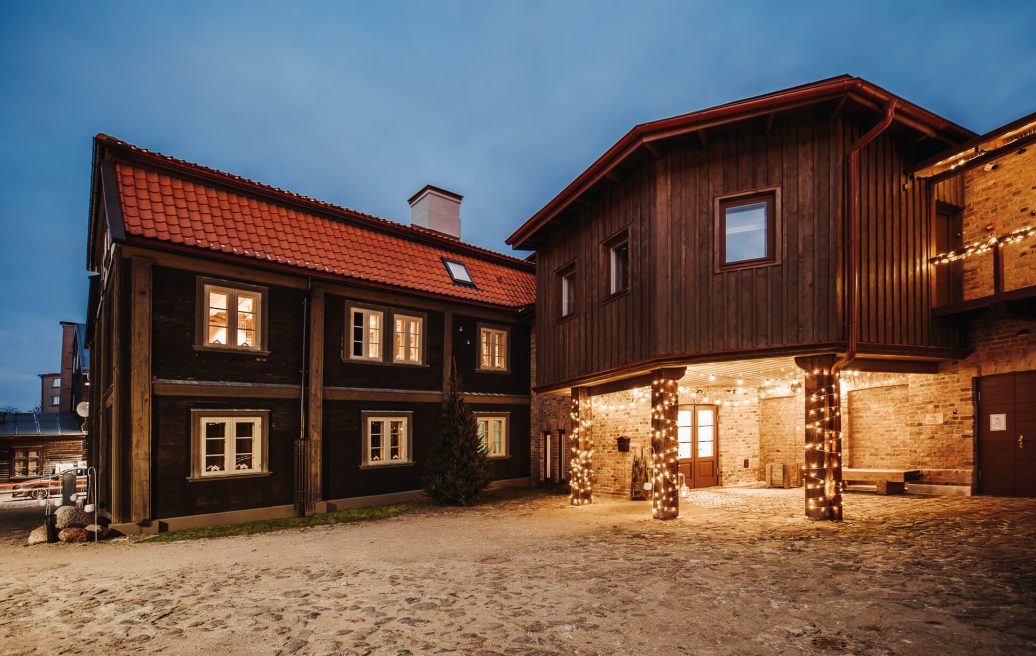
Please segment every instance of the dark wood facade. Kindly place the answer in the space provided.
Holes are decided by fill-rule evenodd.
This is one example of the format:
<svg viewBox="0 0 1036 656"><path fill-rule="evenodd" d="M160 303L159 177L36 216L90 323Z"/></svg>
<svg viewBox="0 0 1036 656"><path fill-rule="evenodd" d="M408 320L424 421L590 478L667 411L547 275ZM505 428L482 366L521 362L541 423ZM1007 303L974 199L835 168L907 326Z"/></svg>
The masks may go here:
<svg viewBox="0 0 1036 656"><path fill-rule="evenodd" d="M799 353L841 351L845 344L845 199L846 161L850 146L876 121L876 114L836 113L827 105L778 115L767 122L745 121L708 131L708 138L675 138L631 156L606 179L565 210L537 236L537 290L541 311L537 316L537 384L543 389L565 387L613 373L643 371L653 363L748 357L778 352ZM941 185L935 194L927 180L910 178L910 133L889 131L860 154L860 222L858 234L860 309L858 327L862 352L942 358L963 346L960 327L931 317L934 282L927 260L933 253L932 214L936 203L961 203L956 191ZM779 192L777 255L773 263L730 270L717 268L716 202L728 195L770 188ZM627 229L631 237L630 292L608 298L605 243L611 235ZM575 266L578 294L575 314L560 319L558 272Z"/></svg>
<svg viewBox="0 0 1036 656"><path fill-rule="evenodd" d="M331 503L418 491L438 425L441 399L453 362L462 377L467 400L473 412L507 416L507 456L489 460L494 480L518 481L529 477L530 312L450 298L437 298L321 276L214 255L183 253L162 244L124 243L100 174L95 181L90 262L95 272L89 313L94 375L90 419L93 465L98 467L102 502L128 531L133 523L154 531L164 522L193 516L266 509L320 511ZM204 478L197 474L196 412L249 413L264 417L264 472ZM201 347L200 285L213 282L233 288L262 289L263 339L259 350L239 351ZM391 340L390 316L393 312L423 318L421 364L392 363L389 341L384 341L385 362L362 362L347 357L348 312L353 306L383 310L385 339ZM363 467L363 414L409 412L411 464ZM479 328L483 325L507 331L507 371L489 372L479 370ZM527 277L532 266L517 262L515 266Z"/></svg>

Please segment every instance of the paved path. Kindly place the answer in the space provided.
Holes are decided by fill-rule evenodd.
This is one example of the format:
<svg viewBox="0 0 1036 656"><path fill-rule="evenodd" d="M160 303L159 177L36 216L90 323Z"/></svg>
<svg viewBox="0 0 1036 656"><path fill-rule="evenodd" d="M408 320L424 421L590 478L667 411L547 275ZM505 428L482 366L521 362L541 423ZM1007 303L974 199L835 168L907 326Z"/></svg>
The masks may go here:
<svg viewBox="0 0 1036 656"><path fill-rule="evenodd" d="M161 544L133 541L104 545L59 545L25 548L0 545L0 653L325 654L942 654L948 655L1036 653L1036 501L1016 499L847 496L845 523L813 523L801 517L801 490L699 491L683 502L680 519L669 522L650 521L648 503L598 498L591 507L572 508L561 497L529 496L472 509L446 510L366 524L324 527L256 536Z"/></svg>

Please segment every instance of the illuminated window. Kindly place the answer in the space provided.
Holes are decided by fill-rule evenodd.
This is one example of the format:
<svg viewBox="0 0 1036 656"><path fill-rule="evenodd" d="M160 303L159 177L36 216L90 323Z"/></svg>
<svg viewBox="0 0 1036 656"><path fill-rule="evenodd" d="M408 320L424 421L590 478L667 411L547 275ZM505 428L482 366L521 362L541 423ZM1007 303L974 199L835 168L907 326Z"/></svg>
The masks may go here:
<svg viewBox="0 0 1036 656"><path fill-rule="evenodd" d="M378 361L382 361L382 329L383 315L381 311L359 308L352 308L350 314L350 320L349 324L351 328L349 353L350 359Z"/></svg>
<svg viewBox="0 0 1036 656"><path fill-rule="evenodd" d="M453 282L456 284L473 287L475 284L465 264L460 262L443 258L442 261L448 272Z"/></svg>
<svg viewBox="0 0 1036 656"><path fill-rule="evenodd" d="M629 290L629 260L630 254L628 237L624 234L612 242L608 247L609 271L609 294L616 294Z"/></svg>
<svg viewBox="0 0 1036 656"><path fill-rule="evenodd" d="M508 366L507 361L507 330L487 327L480 327L480 370L491 370L506 371Z"/></svg>
<svg viewBox="0 0 1036 656"><path fill-rule="evenodd" d="M12 475L16 477L34 477L39 476L42 469L42 450L38 448L28 448L26 449L14 449L12 453L13 467Z"/></svg>
<svg viewBox="0 0 1036 656"><path fill-rule="evenodd" d="M422 344L423 318L396 314L393 318L394 326L394 361L399 363L422 364Z"/></svg>
<svg viewBox="0 0 1036 656"><path fill-rule="evenodd" d="M777 191L762 192L717 199L718 268L736 268L777 262L777 214L779 207Z"/></svg>
<svg viewBox="0 0 1036 656"><path fill-rule="evenodd" d="M257 288L241 288L208 283L203 285L201 329L203 339L202 344L207 347L258 350L262 348L263 342L261 323L264 292Z"/></svg>
<svg viewBox="0 0 1036 656"><path fill-rule="evenodd" d="M506 457L508 453L508 433L507 416L476 415L480 437L485 446L488 457L493 458Z"/></svg>
<svg viewBox="0 0 1036 656"><path fill-rule="evenodd" d="M365 413L363 449L363 466L371 467L410 463L410 418L408 413L382 415L373 413Z"/></svg>
<svg viewBox="0 0 1036 656"><path fill-rule="evenodd" d="M266 472L266 457L265 416L263 412L237 411L195 411L195 432L194 437L195 463L193 469L194 477L216 477Z"/></svg>

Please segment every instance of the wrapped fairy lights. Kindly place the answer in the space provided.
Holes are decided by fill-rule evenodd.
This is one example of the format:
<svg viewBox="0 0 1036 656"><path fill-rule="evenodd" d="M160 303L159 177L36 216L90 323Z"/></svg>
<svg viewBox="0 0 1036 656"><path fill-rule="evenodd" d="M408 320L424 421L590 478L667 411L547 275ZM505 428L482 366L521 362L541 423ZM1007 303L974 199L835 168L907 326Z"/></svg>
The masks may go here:
<svg viewBox="0 0 1036 656"><path fill-rule="evenodd" d="M806 514L813 519L833 519L838 520L842 519L841 442L841 426L839 374L823 367L806 373L808 383L811 378L813 392L806 397L807 408L806 427L806 463L803 467L803 478L806 491Z"/></svg>
<svg viewBox="0 0 1036 656"><path fill-rule="evenodd" d="M592 503L592 462L593 454L591 438L592 420L591 408L593 404L589 396L573 396L571 415L573 431L571 443L569 487L572 505L584 505Z"/></svg>
<svg viewBox="0 0 1036 656"><path fill-rule="evenodd" d="M663 375L653 380L651 389L652 411L651 417L652 429L652 455L651 466L652 488L652 517L659 519L675 518L678 514L679 490L677 426L677 410L679 402L679 382Z"/></svg>
<svg viewBox="0 0 1036 656"><path fill-rule="evenodd" d="M975 241L959 249L936 255L929 260L932 264L940 265L966 259L973 256L986 253L999 246L1017 243L1036 235L1036 226L1029 226L1003 235L992 236L987 239Z"/></svg>

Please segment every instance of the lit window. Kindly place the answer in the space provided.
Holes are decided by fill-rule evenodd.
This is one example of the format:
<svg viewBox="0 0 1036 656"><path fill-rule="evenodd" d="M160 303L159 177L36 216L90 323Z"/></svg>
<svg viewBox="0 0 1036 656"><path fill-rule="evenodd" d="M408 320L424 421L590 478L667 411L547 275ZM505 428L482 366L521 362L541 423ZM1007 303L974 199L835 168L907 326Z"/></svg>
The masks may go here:
<svg viewBox="0 0 1036 656"><path fill-rule="evenodd" d="M60 378L56 378L52 380L52 387L55 388L60 388L61 386L61 380Z"/></svg>
<svg viewBox="0 0 1036 656"><path fill-rule="evenodd" d="M774 193L766 193L761 195L745 196L720 201L719 212L721 245L720 264L724 266L762 263L775 260L775 211Z"/></svg>
<svg viewBox="0 0 1036 656"><path fill-rule="evenodd" d="M363 465L371 467L411 462L410 454L409 415L396 415L382 416L368 415L365 420Z"/></svg>
<svg viewBox="0 0 1036 656"><path fill-rule="evenodd" d="M260 415L236 414L227 417L217 413L196 413L195 448L196 452L195 477L209 477L248 474L266 471L264 454L265 448L264 417Z"/></svg>
<svg viewBox="0 0 1036 656"><path fill-rule="evenodd" d="M262 339L260 327L263 291L209 284L205 284L203 288L204 309L203 344L210 347L256 350L261 349Z"/></svg>
<svg viewBox="0 0 1036 656"><path fill-rule="evenodd" d="M381 311L357 308L351 308L350 321L351 330L349 355L351 359L382 361L382 327L383 315Z"/></svg>
<svg viewBox="0 0 1036 656"><path fill-rule="evenodd" d="M485 446L489 458L508 456L508 444L507 421L506 416L485 416L477 415L477 419L480 438Z"/></svg>
<svg viewBox="0 0 1036 656"><path fill-rule="evenodd" d="M624 237L613 243L609 248L609 294L615 294L620 293L629 289L629 239Z"/></svg>
<svg viewBox="0 0 1036 656"><path fill-rule="evenodd" d="M507 330L486 327L482 327L480 331L480 369L503 371L507 370Z"/></svg>
<svg viewBox="0 0 1036 656"><path fill-rule="evenodd" d="M52 406L56 406L60 405L60 396L52 396Z"/></svg>
<svg viewBox="0 0 1036 656"><path fill-rule="evenodd" d="M32 477L39 476L41 470L42 452L38 449L31 448L29 449L13 449L13 476L20 477Z"/></svg>
<svg viewBox="0 0 1036 656"><path fill-rule="evenodd" d="M575 270L573 268L560 273L560 313L561 317L566 317L575 313L576 307Z"/></svg>
<svg viewBox="0 0 1036 656"><path fill-rule="evenodd" d="M401 363L420 364L422 360L422 330L423 320L417 317L402 315L394 315L394 361Z"/></svg>
<svg viewBox="0 0 1036 656"><path fill-rule="evenodd" d="M460 262L443 258L442 261L454 283L469 286L476 286L465 265Z"/></svg>

